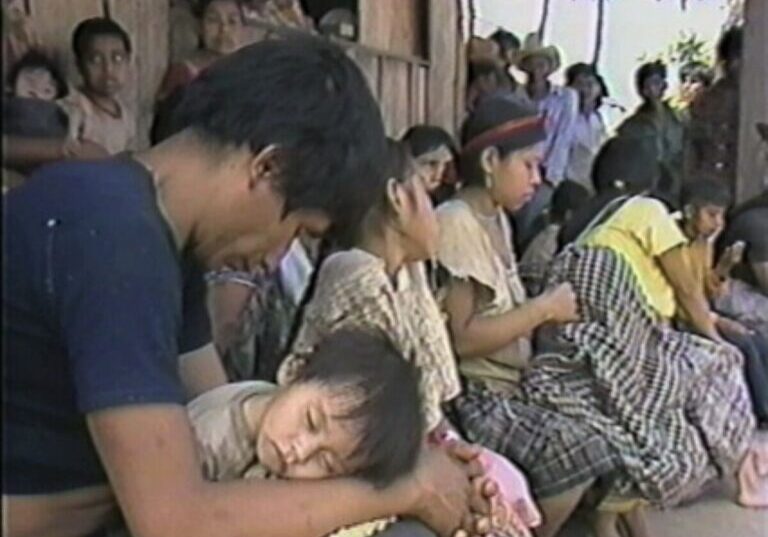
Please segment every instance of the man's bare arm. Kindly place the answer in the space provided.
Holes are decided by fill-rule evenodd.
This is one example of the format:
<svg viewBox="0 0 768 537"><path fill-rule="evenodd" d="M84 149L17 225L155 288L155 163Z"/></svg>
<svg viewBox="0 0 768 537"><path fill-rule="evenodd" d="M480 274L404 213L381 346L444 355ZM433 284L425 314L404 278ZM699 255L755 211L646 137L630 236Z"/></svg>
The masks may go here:
<svg viewBox="0 0 768 537"><path fill-rule="evenodd" d="M188 397L192 399L205 392L227 383L228 379L220 357L212 343L196 350L179 356L179 373Z"/></svg>
<svg viewBox="0 0 768 537"><path fill-rule="evenodd" d="M135 537L193 537L258 535L262 537L321 537L340 527L398 513L420 517L444 535L449 535L466 515L471 489L464 468L443 453L431 452L414 475L385 490L378 491L363 483L352 480L295 481L259 480L213 483L204 481L195 451L194 439L183 407L174 405L143 405L123 407L92 413L87 417L90 430L131 533Z"/></svg>

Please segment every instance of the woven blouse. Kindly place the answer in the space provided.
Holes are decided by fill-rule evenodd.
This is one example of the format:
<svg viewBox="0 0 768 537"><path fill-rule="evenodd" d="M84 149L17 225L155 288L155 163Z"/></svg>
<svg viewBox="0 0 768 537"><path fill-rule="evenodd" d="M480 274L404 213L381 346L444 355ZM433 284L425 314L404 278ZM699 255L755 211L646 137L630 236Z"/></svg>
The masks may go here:
<svg viewBox="0 0 768 537"><path fill-rule="evenodd" d="M440 228L440 240L438 258L439 265L453 278L471 281L490 292L480 297L476 315L487 317L504 314L525 303L526 294L518 272L517 263L512 244L512 232L505 215L499 210L497 218L505 237L506 252L509 262L505 263L492 244L489 233L466 202L459 200L452 200L441 205L437 211ZM480 382L493 391L504 392L516 391L521 372L529 363L532 353L530 337L520 337L504 348L486 357L478 357L459 361L460 372L469 379ZM444 288L439 295L443 299L446 292Z"/></svg>
<svg viewBox="0 0 768 537"><path fill-rule="evenodd" d="M290 355L282 365L278 374L278 382L282 384L290 382L305 358L322 339L339 329L352 328L368 330L385 334L404 358L413 362L421 370L421 390L427 430L434 428L442 420L441 404L456 397L460 391L460 384L453 351L443 317L429 287L423 264L404 266L393 280L388 276L383 259L358 249L354 249L330 255L321 267L315 292L304 313L303 321Z"/></svg>

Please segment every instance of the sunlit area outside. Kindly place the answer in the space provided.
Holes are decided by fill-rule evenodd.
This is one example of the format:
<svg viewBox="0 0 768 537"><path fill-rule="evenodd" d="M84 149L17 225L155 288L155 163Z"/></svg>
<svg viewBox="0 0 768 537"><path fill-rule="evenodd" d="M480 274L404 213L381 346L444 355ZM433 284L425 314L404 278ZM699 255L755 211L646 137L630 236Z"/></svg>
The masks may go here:
<svg viewBox="0 0 768 537"><path fill-rule="evenodd" d="M631 110L640 102L633 81L635 69L643 62L660 57L670 61L668 51L678 43L692 37L702 44L701 56L713 61L715 43L732 14L732 2L728 0L689 0L683 10L680 0L605 0L602 42L598 66L608 83L612 99L618 105ZM548 0L549 8L544 27L544 41L562 48L564 67L577 62L589 62L593 60L597 40L598 0ZM485 36L502 26L522 39L527 33L539 30L546 0L475 0L476 18L475 33ZM675 91L678 80L679 63L670 63L670 92ZM607 107L604 111L613 125L622 117L619 109ZM562 81L563 70L552 79Z"/></svg>

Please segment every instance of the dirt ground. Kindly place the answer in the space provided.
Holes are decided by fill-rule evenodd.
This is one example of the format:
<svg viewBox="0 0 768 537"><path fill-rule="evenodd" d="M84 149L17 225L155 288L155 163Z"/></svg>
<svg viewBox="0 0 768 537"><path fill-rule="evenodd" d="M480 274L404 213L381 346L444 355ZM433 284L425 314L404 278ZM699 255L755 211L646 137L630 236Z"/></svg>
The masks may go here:
<svg viewBox="0 0 768 537"><path fill-rule="evenodd" d="M768 537L768 509L754 510L741 508L731 500L735 494L735 485L731 483L724 483L695 502L666 511L649 510L649 520L652 531L651 537ZM584 520L576 519L558 537L593 537Z"/></svg>

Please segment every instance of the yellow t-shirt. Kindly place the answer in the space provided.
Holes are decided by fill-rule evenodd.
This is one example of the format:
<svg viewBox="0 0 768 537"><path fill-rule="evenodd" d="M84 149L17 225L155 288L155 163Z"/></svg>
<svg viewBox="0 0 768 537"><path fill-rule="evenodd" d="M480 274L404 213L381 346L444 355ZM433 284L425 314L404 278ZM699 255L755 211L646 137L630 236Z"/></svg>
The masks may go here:
<svg viewBox="0 0 768 537"><path fill-rule="evenodd" d="M664 204L655 199L640 196L629 201L605 222L587 235L585 245L608 248L621 255L633 269L642 290L652 307L664 318L670 319L675 315L676 303L674 292L663 273L656 258L669 250L687 242L686 237Z"/></svg>

